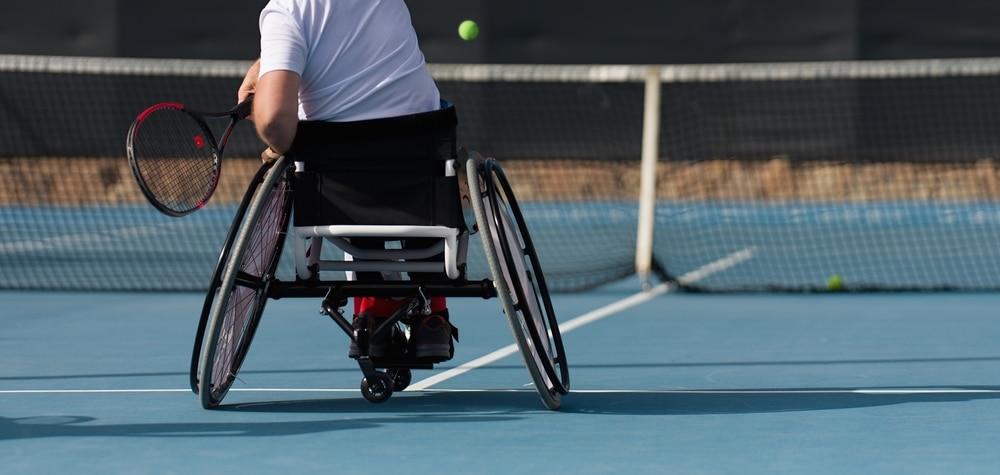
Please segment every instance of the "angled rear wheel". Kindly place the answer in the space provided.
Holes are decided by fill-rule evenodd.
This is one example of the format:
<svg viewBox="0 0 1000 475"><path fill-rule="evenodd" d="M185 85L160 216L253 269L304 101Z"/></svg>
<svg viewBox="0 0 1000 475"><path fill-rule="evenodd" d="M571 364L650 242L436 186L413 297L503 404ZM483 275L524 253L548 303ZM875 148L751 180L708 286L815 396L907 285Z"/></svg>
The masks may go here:
<svg viewBox="0 0 1000 475"><path fill-rule="evenodd" d="M522 214L505 175L495 160L474 155L467 165L468 180L477 223L488 262L500 300L515 340L535 387L545 406L550 409L559 409L562 396L569 392L569 373L560 332L539 261Z"/></svg>
<svg viewBox="0 0 1000 475"><path fill-rule="evenodd" d="M266 302L269 285L274 279L287 231L291 208L291 191L289 186L287 161L282 157L268 170L256 192L234 242L217 288L203 343L198 374L198 393L203 408L213 408L219 405L231 387L245 358L260 320Z"/></svg>
<svg viewBox="0 0 1000 475"><path fill-rule="evenodd" d="M248 189L238 207L226 237L216 264L202 310L193 347L189 374L190 386L195 395L199 392L199 382L200 358L202 352L205 332L212 314L219 288L235 241L247 211L254 197L254 192L260 185L271 165L264 165L259 168L249 184Z"/></svg>

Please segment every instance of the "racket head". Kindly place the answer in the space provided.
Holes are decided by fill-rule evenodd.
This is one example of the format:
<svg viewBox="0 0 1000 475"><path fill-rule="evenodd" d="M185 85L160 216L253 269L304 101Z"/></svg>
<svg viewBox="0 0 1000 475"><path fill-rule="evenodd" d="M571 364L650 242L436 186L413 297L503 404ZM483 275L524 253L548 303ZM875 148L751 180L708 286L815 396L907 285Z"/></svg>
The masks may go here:
<svg viewBox="0 0 1000 475"><path fill-rule="evenodd" d="M127 137L127 153L131 170L143 194L157 210L174 217L185 216L203 207L215 191L220 176L221 160L219 147L211 130L202 118L186 109L181 103L168 102L152 106L140 114L130 127Z"/></svg>

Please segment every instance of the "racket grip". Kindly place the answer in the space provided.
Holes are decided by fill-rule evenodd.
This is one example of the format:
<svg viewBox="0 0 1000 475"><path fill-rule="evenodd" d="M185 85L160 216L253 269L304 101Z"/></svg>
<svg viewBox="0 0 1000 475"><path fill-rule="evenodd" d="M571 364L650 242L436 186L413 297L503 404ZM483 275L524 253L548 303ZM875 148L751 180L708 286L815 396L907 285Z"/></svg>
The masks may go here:
<svg viewBox="0 0 1000 475"><path fill-rule="evenodd" d="M249 116L252 111L252 105L254 96L255 95L251 94L243 101L236 105L236 106L233 110L239 119L243 119Z"/></svg>

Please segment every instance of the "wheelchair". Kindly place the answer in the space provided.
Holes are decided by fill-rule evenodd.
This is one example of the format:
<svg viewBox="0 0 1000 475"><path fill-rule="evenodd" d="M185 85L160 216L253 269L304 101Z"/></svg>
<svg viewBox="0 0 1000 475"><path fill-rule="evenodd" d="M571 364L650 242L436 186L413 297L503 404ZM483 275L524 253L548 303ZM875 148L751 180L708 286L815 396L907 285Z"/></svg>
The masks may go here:
<svg viewBox="0 0 1000 475"><path fill-rule="evenodd" d="M569 390L569 372L560 332L541 268L523 216L502 168L494 159L460 149L441 171L445 180L458 180L457 193L439 199L457 201L460 212L471 204L475 222L468 225L463 217L457 227L442 226L327 224L298 225L293 219L296 179L302 165L284 157L261 167L253 178L226 237L204 303L192 353L189 384L206 410L219 406L233 384L250 347L268 299L295 298L321 298L320 312L331 318L357 346L356 360L362 374L360 389L365 400L381 404L410 383L413 369L431 369L440 361L418 358L407 350L405 322L430 313L429 298L440 297L498 298L534 387L546 408L556 410ZM356 324L343 313L349 297L365 296L402 299L404 303L394 315L380 322L363 318ZM492 279L468 280L465 271L469 237L479 233ZM435 243L427 249L365 249L351 244L356 237L391 239L420 237ZM287 239L293 239L296 278L281 280L275 275ZM411 279L368 281L348 278L354 272L408 273ZM388 338L388 349L379 357L371 356L369 342L379 337ZM322 246L330 243L344 252L344 259L322 258ZM412 273L431 273L446 276L437 280L412 279Z"/></svg>

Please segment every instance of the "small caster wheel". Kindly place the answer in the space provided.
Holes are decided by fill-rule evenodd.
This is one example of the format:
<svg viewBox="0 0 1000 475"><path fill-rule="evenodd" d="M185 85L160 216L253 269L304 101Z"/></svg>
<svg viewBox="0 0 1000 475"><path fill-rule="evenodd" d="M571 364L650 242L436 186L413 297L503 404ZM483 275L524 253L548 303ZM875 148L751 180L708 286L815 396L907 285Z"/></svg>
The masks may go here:
<svg viewBox="0 0 1000 475"><path fill-rule="evenodd" d="M402 391L406 389L412 380L412 374L410 369L404 368L395 368L387 370L387 373L393 381L393 391Z"/></svg>
<svg viewBox="0 0 1000 475"><path fill-rule="evenodd" d="M376 381L370 382L367 377L362 379L361 386L361 392L365 399L373 403L382 403L389 399L392 395L394 383L392 378L384 372L377 372Z"/></svg>

